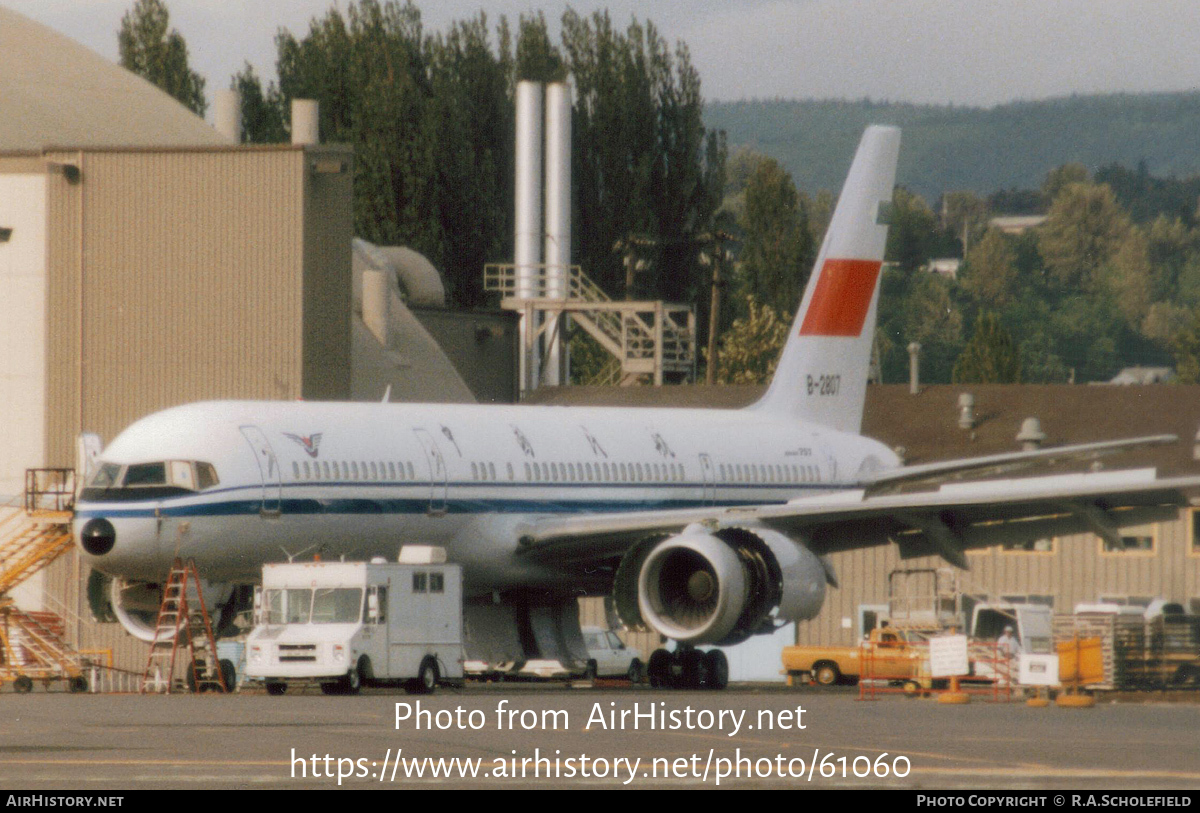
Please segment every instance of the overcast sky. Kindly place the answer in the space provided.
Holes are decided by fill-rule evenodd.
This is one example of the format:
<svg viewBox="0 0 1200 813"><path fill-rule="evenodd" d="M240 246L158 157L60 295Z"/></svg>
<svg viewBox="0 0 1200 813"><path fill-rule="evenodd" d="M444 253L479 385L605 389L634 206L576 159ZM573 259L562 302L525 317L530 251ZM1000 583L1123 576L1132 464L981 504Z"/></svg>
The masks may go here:
<svg viewBox="0 0 1200 813"><path fill-rule="evenodd" d="M1195 0L731 0L577 0L570 5L582 14L606 7L622 27L634 16L654 22L668 42L688 43L708 100L731 100L757 97L870 99L989 106L1015 100L1098 92L1191 90L1200 88L1200 3ZM187 39L193 68L206 77L209 100L248 59L263 77L274 77L274 34L281 26L302 35L312 17L325 14L333 0L167 0L172 25ZM34 18L116 61L116 31L134 0L0 0L0 4ZM554 31L567 3L515 0L426 0L418 3L427 29L444 29L449 22L486 10L491 20L543 10ZM338 0L343 12L349 0Z"/></svg>

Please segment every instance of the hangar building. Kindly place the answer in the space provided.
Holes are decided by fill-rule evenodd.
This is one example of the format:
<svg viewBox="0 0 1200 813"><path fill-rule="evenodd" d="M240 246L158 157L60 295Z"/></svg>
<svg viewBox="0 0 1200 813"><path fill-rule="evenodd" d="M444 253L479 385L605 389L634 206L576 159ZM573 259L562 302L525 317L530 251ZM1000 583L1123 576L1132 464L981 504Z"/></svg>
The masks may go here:
<svg viewBox="0 0 1200 813"><path fill-rule="evenodd" d="M5 404L6 430L0 437L0 494L21 494L25 468L76 466L75 438L82 432L97 432L105 442L141 415L179 403L210 398L349 398L351 394L351 152L339 146L239 147L149 83L52 30L0 7L0 182L0 403ZM74 636L83 647L121 649L134 645L123 631L110 635L87 631L79 568L71 552L13 593L23 606L44 604L73 618Z"/></svg>

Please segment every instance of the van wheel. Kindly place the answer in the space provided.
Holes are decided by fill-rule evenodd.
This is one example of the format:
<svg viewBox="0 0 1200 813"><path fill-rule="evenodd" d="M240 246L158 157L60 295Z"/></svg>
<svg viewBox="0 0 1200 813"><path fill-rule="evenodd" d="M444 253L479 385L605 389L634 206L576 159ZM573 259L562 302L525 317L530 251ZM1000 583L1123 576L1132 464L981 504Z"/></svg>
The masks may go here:
<svg viewBox="0 0 1200 813"><path fill-rule="evenodd" d="M814 667L814 677L817 683L822 686L831 686L837 683L840 677L840 673L838 669L834 664L828 663L821 663Z"/></svg>
<svg viewBox="0 0 1200 813"><path fill-rule="evenodd" d="M416 679L409 682L406 688L410 694L433 694L438 682L438 670L436 661L431 658L426 658L422 662Z"/></svg>
<svg viewBox="0 0 1200 813"><path fill-rule="evenodd" d="M223 659L219 661L220 672L225 688L225 692L231 693L236 689L236 671L233 663L227 659Z"/></svg>
<svg viewBox="0 0 1200 813"><path fill-rule="evenodd" d="M633 684L640 684L644 678L644 670L640 660L635 658L631 663L627 674L628 680Z"/></svg>

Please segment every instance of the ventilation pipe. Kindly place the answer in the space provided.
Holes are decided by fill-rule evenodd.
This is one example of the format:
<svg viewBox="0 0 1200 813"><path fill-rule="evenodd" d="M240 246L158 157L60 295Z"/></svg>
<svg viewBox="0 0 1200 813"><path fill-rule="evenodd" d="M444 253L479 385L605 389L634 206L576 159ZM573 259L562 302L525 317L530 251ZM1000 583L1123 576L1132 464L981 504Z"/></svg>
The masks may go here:
<svg viewBox="0 0 1200 813"><path fill-rule="evenodd" d="M539 267L542 261L542 184L543 88L541 83L523 81L518 83L516 95L515 214L514 256L516 296L521 299L529 299L539 295L538 286ZM522 393L537 387L536 373L539 356L536 344L529 340L537 333L536 315L527 319L523 313L519 327L520 343L520 385Z"/></svg>
<svg viewBox="0 0 1200 813"><path fill-rule="evenodd" d="M975 424L975 416L974 412L975 400L973 395L969 393L961 393L958 399L958 406L959 410L958 419L958 424L961 429L968 430L973 428Z"/></svg>
<svg viewBox="0 0 1200 813"><path fill-rule="evenodd" d="M242 140L242 128L241 97L237 90L227 89L217 91L214 100L214 127L219 134L234 144L240 144Z"/></svg>
<svg viewBox="0 0 1200 813"><path fill-rule="evenodd" d="M571 259L571 174L572 102L570 85L563 81L546 85L545 108L546 146L545 165L545 240L544 261L546 265L547 299L566 299L568 295L568 269ZM547 345L543 382L554 387L569 379L562 350L566 318L560 314L548 314L545 333Z"/></svg>
<svg viewBox="0 0 1200 813"><path fill-rule="evenodd" d="M1045 433L1042 430L1039 419L1035 417L1029 417L1024 420L1019 433L1017 434L1016 439L1020 444L1024 451L1034 451L1040 448L1046 437Z"/></svg>
<svg viewBox="0 0 1200 813"><path fill-rule="evenodd" d="M919 375L919 355L921 346L919 342L914 341L909 344L907 348L910 358L910 395L916 395L920 392Z"/></svg>
<svg viewBox="0 0 1200 813"><path fill-rule="evenodd" d="M319 106L317 100L303 99L293 99L291 105L291 127L292 145L314 146L320 144L319 129Z"/></svg>

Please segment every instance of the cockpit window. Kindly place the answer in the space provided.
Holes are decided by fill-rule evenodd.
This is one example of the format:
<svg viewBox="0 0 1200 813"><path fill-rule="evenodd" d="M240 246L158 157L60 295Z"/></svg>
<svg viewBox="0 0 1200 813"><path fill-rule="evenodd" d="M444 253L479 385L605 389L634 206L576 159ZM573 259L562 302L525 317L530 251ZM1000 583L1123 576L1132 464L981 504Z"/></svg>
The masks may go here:
<svg viewBox="0 0 1200 813"><path fill-rule="evenodd" d="M219 481L215 469L212 464L204 462L196 462L197 486L201 491L217 485Z"/></svg>
<svg viewBox="0 0 1200 813"><path fill-rule="evenodd" d="M116 482L121 470L121 465L110 463L104 463L94 475L89 487L94 488L111 488Z"/></svg>
<svg viewBox="0 0 1200 813"><path fill-rule="evenodd" d="M127 469L123 483L125 487L159 486L167 484L166 467L164 463L151 463L130 465Z"/></svg>
<svg viewBox="0 0 1200 813"><path fill-rule="evenodd" d="M80 498L85 501L127 501L183 495L205 490L217 486L219 479L212 463L189 461L173 460L164 462L137 463L126 466L115 463L102 463Z"/></svg>

